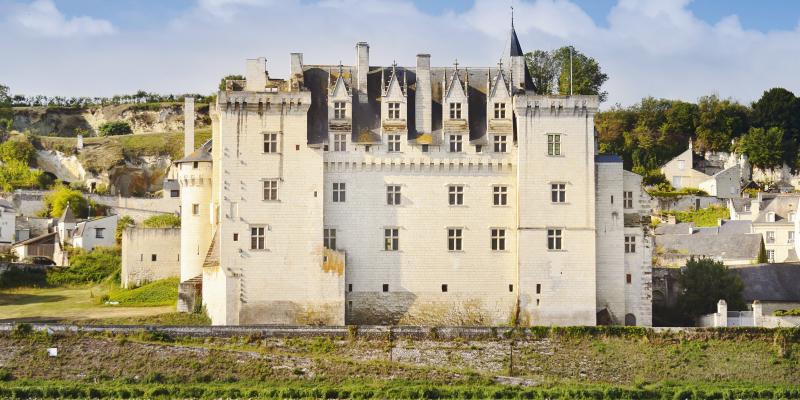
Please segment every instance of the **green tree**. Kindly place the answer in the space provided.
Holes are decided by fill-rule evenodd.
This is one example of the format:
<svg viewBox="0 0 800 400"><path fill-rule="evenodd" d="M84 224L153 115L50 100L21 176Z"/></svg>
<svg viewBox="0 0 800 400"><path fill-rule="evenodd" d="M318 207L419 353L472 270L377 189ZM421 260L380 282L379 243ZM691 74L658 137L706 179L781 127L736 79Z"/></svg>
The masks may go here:
<svg viewBox="0 0 800 400"><path fill-rule="evenodd" d="M784 133L782 129L775 127L767 129L761 128L751 128L748 133L742 136L736 146L739 153L747 155L750 163L755 167L765 170L769 170L777 168L781 166L783 162L785 154L784 141Z"/></svg>
<svg viewBox="0 0 800 400"><path fill-rule="evenodd" d="M731 140L737 138L746 133L749 127L749 118L750 110L745 106L730 100L721 100L715 95L701 97L698 103L699 109L699 121L696 132L696 147L701 151L730 151Z"/></svg>
<svg viewBox="0 0 800 400"><path fill-rule="evenodd" d="M110 136L132 134L132 130L130 124L124 121L114 121L110 122L107 122L100 125L97 132L99 136Z"/></svg>
<svg viewBox="0 0 800 400"><path fill-rule="evenodd" d="M20 188L43 188L49 186L51 180L40 170L32 169L24 162L16 160L11 160L4 163L0 168L0 188L7 193Z"/></svg>
<svg viewBox="0 0 800 400"><path fill-rule="evenodd" d="M12 118L13 114L11 106L11 96L9 87L2 84L0 84L0 120L9 120Z"/></svg>
<svg viewBox="0 0 800 400"><path fill-rule="evenodd" d="M678 281L683 290L677 297L677 306L684 316L694 319L699 316L716 311L716 304L721 299L726 301L731 310L744 309L745 305L742 296L744 285L739 276L732 272L721 262L706 258L698 259L691 258L681 272Z"/></svg>
<svg viewBox="0 0 800 400"><path fill-rule="evenodd" d="M769 262L768 258L763 240L762 240L760 244L760 247L759 252L757 258L757 263L762 264Z"/></svg>
<svg viewBox="0 0 800 400"><path fill-rule="evenodd" d="M226 80L245 80L245 77L241 75L227 75L221 79L219 86L219 90L223 91L226 90Z"/></svg>
<svg viewBox="0 0 800 400"><path fill-rule="evenodd" d="M127 215L123 215L118 221L115 231L115 235L116 243L120 246L122 239L122 232L127 228L135 227L135 222L132 217Z"/></svg>
<svg viewBox="0 0 800 400"><path fill-rule="evenodd" d="M143 225L148 228L179 228L181 225L181 219L179 216L172 214L161 214L152 216L143 221Z"/></svg>
<svg viewBox="0 0 800 400"><path fill-rule="evenodd" d="M782 88L774 88L764 92L761 98L752 105L752 112L753 126L761 128L780 128L784 133L782 142L783 152L783 161L795 170L798 166L798 140L800 140L800 100L791 92Z"/></svg>
<svg viewBox="0 0 800 400"><path fill-rule="evenodd" d="M81 192L62 185L58 185L44 197L44 214L53 218L60 218L69 203L71 210L76 217L86 218L89 214L89 207L97 211L97 204L85 198Z"/></svg>
<svg viewBox="0 0 800 400"><path fill-rule="evenodd" d="M26 165L31 165L35 163L36 157L36 151L34 147L30 142L26 141L9 140L0 144L0 159L5 163L12 161L18 161L23 163Z"/></svg>
<svg viewBox="0 0 800 400"><path fill-rule="evenodd" d="M572 93L578 95L598 95L601 101L605 101L607 97L607 92L601 90L603 85L608 79L608 75L602 72L601 66L595 59L584 54L570 46L566 46L550 51L537 50L526 54L526 59L531 76L534 82L536 93L541 94L552 94L556 92L562 95L570 95L570 74L572 70Z"/></svg>

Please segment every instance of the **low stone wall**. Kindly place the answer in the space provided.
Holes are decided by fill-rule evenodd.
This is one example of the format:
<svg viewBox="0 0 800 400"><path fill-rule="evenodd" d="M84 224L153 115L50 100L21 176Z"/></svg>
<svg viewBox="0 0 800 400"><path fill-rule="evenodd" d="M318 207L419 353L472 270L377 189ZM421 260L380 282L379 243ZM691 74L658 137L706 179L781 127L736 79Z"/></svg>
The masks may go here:
<svg viewBox="0 0 800 400"><path fill-rule="evenodd" d="M123 231L122 238L121 283L123 287L138 286L148 282L173 277L178 277L180 273L180 228L128 228Z"/></svg>

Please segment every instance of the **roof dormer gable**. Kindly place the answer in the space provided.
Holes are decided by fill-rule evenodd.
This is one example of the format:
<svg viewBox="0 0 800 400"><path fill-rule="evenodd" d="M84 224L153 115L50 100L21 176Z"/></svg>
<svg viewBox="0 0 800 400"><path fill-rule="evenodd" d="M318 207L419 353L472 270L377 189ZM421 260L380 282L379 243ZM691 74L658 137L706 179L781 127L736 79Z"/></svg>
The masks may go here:
<svg viewBox="0 0 800 400"><path fill-rule="evenodd" d="M385 83L383 90L383 97L389 99L403 99L406 95L406 85L405 74L402 74L402 86L401 83L401 78L399 72L398 72L396 63L394 63L389 71L390 75L388 81L383 79L381 80Z"/></svg>
<svg viewBox="0 0 800 400"><path fill-rule="evenodd" d="M491 84L491 88L489 94L489 99L507 99L511 97L508 80L506 79L505 74L501 68L499 68L496 75L493 79L490 79Z"/></svg>
<svg viewBox="0 0 800 400"><path fill-rule="evenodd" d="M344 70L342 65L340 64L338 68L338 72L335 77L335 79L330 79L334 77L332 75L329 71L329 77L330 86L329 85L330 95L331 99L343 100L347 100L351 98L352 94L351 89L351 84L345 79L345 75Z"/></svg>
<svg viewBox="0 0 800 400"><path fill-rule="evenodd" d="M466 100L467 96L466 95L465 85L462 81L461 77L461 73L458 69L456 63L456 67L453 71L448 81L444 82L446 83L445 100Z"/></svg>

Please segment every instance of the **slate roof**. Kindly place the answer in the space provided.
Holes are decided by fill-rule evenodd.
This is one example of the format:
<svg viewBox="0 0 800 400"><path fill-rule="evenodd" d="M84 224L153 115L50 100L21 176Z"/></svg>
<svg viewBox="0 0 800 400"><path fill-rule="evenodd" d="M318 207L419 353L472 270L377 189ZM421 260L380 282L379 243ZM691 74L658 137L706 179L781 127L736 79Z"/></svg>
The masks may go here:
<svg viewBox="0 0 800 400"><path fill-rule="evenodd" d="M759 215L754 219L753 223L771 223L766 220L768 212L775 212L775 223L791 223L788 218L789 211L797 211L798 200L800 202L800 196L788 194L790 195L777 195L771 198L763 197L761 205Z"/></svg>
<svg viewBox="0 0 800 400"><path fill-rule="evenodd" d="M719 234L744 234L752 232L752 222L744 220L727 220L722 222L722 225L718 229Z"/></svg>
<svg viewBox="0 0 800 400"><path fill-rule="evenodd" d="M16 247L25 245L38 244L44 242L54 242L57 232L53 232L45 234L39 236L27 239L13 244L12 247Z"/></svg>
<svg viewBox="0 0 800 400"><path fill-rule="evenodd" d="M195 162L212 162L211 148L212 142L210 138L191 154L181 159L176 161L176 163Z"/></svg>
<svg viewBox="0 0 800 400"><path fill-rule="evenodd" d="M658 235L681 234L687 235L691 234L698 235L721 235L744 234L748 234L752 232L752 222L744 220L739 221L729 220L724 220L720 226L710 227L695 227L693 223L661 224L656 227L655 234Z"/></svg>
<svg viewBox="0 0 800 400"><path fill-rule="evenodd" d="M664 224L662 223L657 226L655 230L655 235L678 234L689 234L693 231L694 227L693 223Z"/></svg>
<svg viewBox="0 0 800 400"><path fill-rule="evenodd" d="M598 163L621 163L624 161L618 155L612 154L597 154L599 155L595 155L595 162Z"/></svg>
<svg viewBox="0 0 800 400"><path fill-rule="evenodd" d="M76 221L70 205L68 203L65 208L59 221L65 223L75 223Z"/></svg>
<svg viewBox="0 0 800 400"><path fill-rule="evenodd" d="M738 267L732 267L731 270L740 276L745 286L743 293L744 301L751 302L755 300L763 301L782 302L800 302L800 264L781 263L779 264L767 264Z"/></svg>
<svg viewBox="0 0 800 400"><path fill-rule="evenodd" d="M9 210L15 210L15 208L13 204L7 200L3 199L0 199L0 208L3 208Z"/></svg>
<svg viewBox="0 0 800 400"><path fill-rule="evenodd" d="M752 199L748 198L731 198L733 199L728 199L731 201L734 208L737 212L744 212L745 206L750 205L751 205L752 201Z"/></svg>
<svg viewBox="0 0 800 400"><path fill-rule="evenodd" d="M758 234L751 234L729 234L723 235L715 234L664 234L655 236L656 246L662 248L667 252L675 252L687 256L718 258L725 260L739 260L756 259L761 246L762 236Z"/></svg>

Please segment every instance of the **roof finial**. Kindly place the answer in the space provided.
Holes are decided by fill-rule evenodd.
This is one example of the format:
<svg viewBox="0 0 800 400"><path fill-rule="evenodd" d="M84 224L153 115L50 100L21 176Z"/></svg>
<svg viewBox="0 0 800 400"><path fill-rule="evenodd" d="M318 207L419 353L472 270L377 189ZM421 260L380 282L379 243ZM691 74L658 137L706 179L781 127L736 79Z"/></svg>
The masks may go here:
<svg viewBox="0 0 800 400"><path fill-rule="evenodd" d="M512 30L514 27L514 13L513 0L511 2L510 10L511 8L511 24Z"/></svg>
<svg viewBox="0 0 800 400"><path fill-rule="evenodd" d="M502 58L500 58L498 64L497 63L498 67L498 70L502 70L502 66L503 62Z"/></svg>
<svg viewBox="0 0 800 400"><path fill-rule="evenodd" d="M458 70L458 66L459 64L457 58L454 60L454 64L455 70Z"/></svg>
<svg viewBox="0 0 800 400"><path fill-rule="evenodd" d="M342 76L343 70L343 66L341 60L339 60L338 68L339 76L340 77Z"/></svg>

